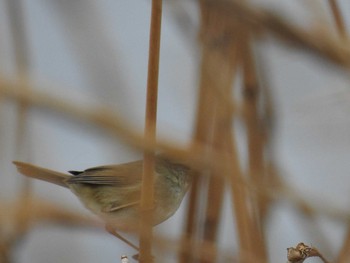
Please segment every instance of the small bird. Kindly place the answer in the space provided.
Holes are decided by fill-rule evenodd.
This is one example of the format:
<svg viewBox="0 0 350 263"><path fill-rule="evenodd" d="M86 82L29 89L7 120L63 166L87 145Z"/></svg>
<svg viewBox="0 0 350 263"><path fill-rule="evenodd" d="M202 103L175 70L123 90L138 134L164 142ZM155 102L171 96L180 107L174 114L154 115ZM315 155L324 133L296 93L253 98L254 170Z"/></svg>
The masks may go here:
<svg viewBox="0 0 350 263"><path fill-rule="evenodd" d="M82 171L69 171L70 175L35 166L31 164L15 161L13 162L16 166L19 172L23 175L52 183L68 188L78 197L85 207L102 218L108 227L125 231L138 229L140 217L140 206L143 160L136 161L117 165L101 166L92 168ZM155 171L153 225L157 225L172 216L178 209L189 186L191 178L189 167L183 164L175 162L161 155L156 155Z"/></svg>

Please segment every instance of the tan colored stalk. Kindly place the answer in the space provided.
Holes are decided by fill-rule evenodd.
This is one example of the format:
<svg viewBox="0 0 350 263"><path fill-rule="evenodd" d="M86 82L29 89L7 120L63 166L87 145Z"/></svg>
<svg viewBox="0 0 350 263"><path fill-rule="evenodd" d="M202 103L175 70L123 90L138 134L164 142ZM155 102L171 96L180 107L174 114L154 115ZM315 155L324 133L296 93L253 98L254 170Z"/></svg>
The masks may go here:
<svg viewBox="0 0 350 263"><path fill-rule="evenodd" d="M216 105L214 127L212 143L211 147L213 151L220 151L224 157L228 155L226 138L231 135L231 127L233 119L233 110L235 104L232 100L232 88L237 67L237 43L234 39L235 28L222 17L216 8L208 8L207 2L201 2L202 19L201 38L203 46L203 54L206 54L209 68L204 73L206 77L206 85L213 90L215 98L217 101ZM222 176L216 176L212 174L209 179L207 194L207 204L204 224L202 229L204 242L216 244L217 240L224 193L225 192L224 183L228 178L229 174L227 173ZM205 255L205 251L202 251L200 262L214 262L222 258L215 253ZM219 164L226 160L217 160Z"/></svg>
<svg viewBox="0 0 350 263"><path fill-rule="evenodd" d="M250 38L248 33L242 33L247 31L242 29L241 38L241 62L243 69L243 104L244 120L246 127L248 151L248 165L247 169L248 175L254 183L255 185L264 186L267 182L266 173L264 163L264 151L265 133L262 122L260 119L259 114L258 104L260 96L259 85L252 52L250 45ZM265 243L263 239L262 220L263 211L265 210L268 201L267 196L256 193L251 193L251 195L253 206L257 211L257 215L252 226L256 234L253 236L255 245L255 250L258 255L258 258L267 262L267 257Z"/></svg>
<svg viewBox="0 0 350 263"><path fill-rule="evenodd" d="M298 48L304 52L308 52L321 58L345 67L350 68L350 49L348 45L331 36L328 34L322 34L318 31L314 31L306 30L290 24L281 16L275 12L256 8L237 0L225 0L221 1L205 0L212 5L220 6L222 10L222 15L229 17L236 22L237 20L245 26L258 33L268 33L289 44L291 48Z"/></svg>
<svg viewBox="0 0 350 263"><path fill-rule="evenodd" d="M338 5L337 0L328 0L328 1L332 14L336 27L338 31L339 36L343 39L347 39L347 35L345 23L342 15Z"/></svg>
<svg viewBox="0 0 350 263"><path fill-rule="evenodd" d="M151 143L155 143L156 139L156 128L157 108L158 86L159 64L160 49L161 29L162 5L162 0L153 0L152 5L150 30L149 53L147 89L146 114L145 131L145 137L149 139ZM153 262L152 255L152 226L153 218L154 196L154 175L155 163L154 152L146 151L144 154L144 159L143 174L141 192L141 206L142 214L140 229L140 262Z"/></svg>
<svg viewBox="0 0 350 263"><path fill-rule="evenodd" d="M25 18L24 14L23 1L19 0L7 0L6 2L9 14L9 22L11 29L14 53L15 67L16 72L19 83L26 84L26 77L28 74L29 68L28 43L26 28ZM30 210L30 206L32 194L32 182L27 178L21 176L18 197L19 206L12 221L16 230L7 242L6 248L11 250L12 246L16 245L17 241L25 234L28 229ZM15 138L15 154L17 159L27 159L29 154L28 149L28 136L27 131L28 125L27 121L29 104L25 101L18 101L18 111L17 124ZM18 88L25 93L30 93L30 90L27 85L19 85ZM7 254L4 250L3 254Z"/></svg>
<svg viewBox="0 0 350 263"><path fill-rule="evenodd" d="M210 63L210 59L206 50L202 50L202 55L199 90L198 100L197 115L194 134L194 141L203 144L203 149L199 151L194 148L194 154L202 155L207 152L208 146L211 140L213 121L213 116L215 109L214 93L211 88L208 82L208 77L205 73L211 68ZM187 209L187 214L184 238L194 241L196 234L198 219L198 208L199 204L198 195L203 183L203 177L199 174L195 172L191 187L189 202ZM183 253L180 258L181 263L191 262L193 254L191 247L184 243L182 245L187 247L187 250L183 249L182 251L186 251L189 253Z"/></svg>

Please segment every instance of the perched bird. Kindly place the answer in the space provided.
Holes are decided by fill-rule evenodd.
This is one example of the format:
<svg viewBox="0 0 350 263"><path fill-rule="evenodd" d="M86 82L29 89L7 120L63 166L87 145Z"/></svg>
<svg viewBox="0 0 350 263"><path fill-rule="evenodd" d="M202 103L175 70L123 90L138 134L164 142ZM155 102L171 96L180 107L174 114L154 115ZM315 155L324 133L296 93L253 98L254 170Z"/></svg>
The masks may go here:
<svg viewBox="0 0 350 263"><path fill-rule="evenodd" d="M91 168L84 171L69 171L70 175L35 166L34 165L15 161L13 162L20 173L26 176L42 180L68 188L80 199L84 206L99 216L105 221L107 226L120 230L136 230L139 224L140 214L140 204L143 162L143 160L131 162L117 165L103 166ZM174 162L167 158L156 155L154 194L154 205L153 224L156 225L164 221L174 214L180 205L187 190L191 179L190 170L186 165Z"/></svg>

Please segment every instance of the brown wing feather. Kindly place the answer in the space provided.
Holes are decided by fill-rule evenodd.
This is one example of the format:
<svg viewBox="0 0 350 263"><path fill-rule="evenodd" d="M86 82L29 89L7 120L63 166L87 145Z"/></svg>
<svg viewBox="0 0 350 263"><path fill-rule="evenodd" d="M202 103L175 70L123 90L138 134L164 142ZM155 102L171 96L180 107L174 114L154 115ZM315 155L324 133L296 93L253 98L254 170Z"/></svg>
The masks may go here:
<svg viewBox="0 0 350 263"><path fill-rule="evenodd" d="M73 184L87 184L108 185L112 185L127 186L137 184L141 182L142 172L142 161L137 161L133 162L117 165L103 166L98 167L90 168L80 173L73 171L73 174L77 174L69 178L68 183Z"/></svg>

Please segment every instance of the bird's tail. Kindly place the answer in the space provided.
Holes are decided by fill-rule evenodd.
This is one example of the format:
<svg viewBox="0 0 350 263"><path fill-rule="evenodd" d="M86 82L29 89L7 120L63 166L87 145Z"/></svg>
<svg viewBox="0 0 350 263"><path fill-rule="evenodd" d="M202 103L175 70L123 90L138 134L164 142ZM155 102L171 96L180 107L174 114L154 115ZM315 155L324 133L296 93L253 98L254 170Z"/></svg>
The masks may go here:
<svg viewBox="0 0 350 263"><path fill-rule="evenodd" d="M26 176L37 179L45 181L69 188L68 187L67 183L66 185L66 180L70 178L70 176L66 174L39 167L26 163L16 161L12 162L16 165L18 172Z"/></svg>

